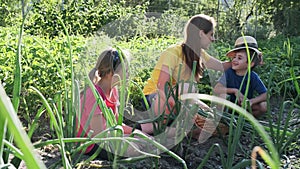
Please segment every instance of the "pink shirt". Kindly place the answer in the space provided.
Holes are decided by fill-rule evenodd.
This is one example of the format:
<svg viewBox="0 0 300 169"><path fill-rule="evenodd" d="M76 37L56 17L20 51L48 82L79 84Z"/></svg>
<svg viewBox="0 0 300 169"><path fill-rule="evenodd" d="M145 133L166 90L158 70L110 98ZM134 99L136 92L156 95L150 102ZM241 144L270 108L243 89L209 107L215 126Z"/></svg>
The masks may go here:
<svg viewBox="0 0 300 169"><path fill-rule="evenodd" d="M84 131L85 126L89 119L90 114L93 113L93 108L96 103L96 109L95 107L94 115L101 115L99 119L99 126L101 130L105 130L106 128L106 120L100 109L100 107L97 103L93 93L91 89L89 87L86 91L86 94L81 96L81 110L83 109L81 116L80 124L78 134L77 132L77 137L81 137L81 136L83 132L83 137L87 137L87 135L91 129L90 125L88 123L88 125ZM96 90L98 91L103 100L104 100L107 107L112 109L112 110L116 117L117 119L118 115L116 109L119 104L118 97L118 91L116 87L112 88L110 98L107 98L100 87L97 85L95 85ZM94 145L95 144L91 145L87 148L85 153L87 153L91 151L94 146Z"/></svg>

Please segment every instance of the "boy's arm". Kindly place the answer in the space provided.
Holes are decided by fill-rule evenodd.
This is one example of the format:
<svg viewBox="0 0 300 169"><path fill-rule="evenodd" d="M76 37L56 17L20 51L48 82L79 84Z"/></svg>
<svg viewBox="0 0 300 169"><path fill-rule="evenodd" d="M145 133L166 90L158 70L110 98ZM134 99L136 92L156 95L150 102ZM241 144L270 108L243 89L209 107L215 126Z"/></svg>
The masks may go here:
<svg viewBox="0 0 300 169"><path fill-rule="evenodd" d="M215 92L218 96L219 94L219 97L226 98L226 95L224 94L234 94L238 99L238 103L240 106L244 98L244 95L241 93L240 93L238 89L234 88L227 88L223 85L221 83L217 83L215 87L214 88L214 94Z"/></svg>
<svg viewBox="0 0 300 169"><path fill-rule="evenodd" d="M234 88L228 88L223 85L222 84L218 82L215 86L213 91L215 91L213 92L219 95L222 94L233 94L237 95L238 91L238 89Z"/></svg>
<svg viewBox="0 0 300 169"><path fill-rule="evenodd" d="M266 92L262 94L261 94L258 96L249 100L250 102L250 106L253 106L251 105L256 104L267 100L267 92Z"/></svg>

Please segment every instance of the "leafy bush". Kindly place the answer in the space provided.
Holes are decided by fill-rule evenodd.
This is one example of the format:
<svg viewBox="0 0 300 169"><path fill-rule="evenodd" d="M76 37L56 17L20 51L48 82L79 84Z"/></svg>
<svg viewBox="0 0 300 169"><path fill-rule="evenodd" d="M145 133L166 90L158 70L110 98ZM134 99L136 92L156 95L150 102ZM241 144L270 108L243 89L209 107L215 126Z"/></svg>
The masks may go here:
<svg viewBox="0 0 300 169"><path fill-rule="evenodd" d="M58 68L45 50L40 44L52 50L51 50L50 54L54 56L55 60L62 65L66 73L65 77L69 76L70 70L70 64L68 58L64 57L69 53L68 46L65 39L61 37L57 37L51 40L48 38L34 37L25 35L23 38L22 51L22 84L21 99L20 112L27 111L29 116L33 116L39 106L36 102L37 97L29 91L29 86L33 86L37 88L47 97L52 97L63 88L61 81L62 79L58 73ZM0 57L0 78L6 92L10 97L13 89L13 77L15 66L15 60L17 48L16 43L18 34L14 28L6 28L5 31L1 31L0 36L1 37L0 44L0 52L3 57ZM72 45L74 45L73 49L74 63L78 58L85 40L79 36L71 37Z"/></svg>
<svg viewBox="0 0 300 169"><path fill-rule="evenodd" d="M0 14L1 12L0 19L0 27L7 27L15 25L17 25L21 22L20 11L20 1L1 0L0 0Z"/></svg>
<svg viewBox="0 0 300 169"><path fill-rule="evenodd" d="M41 35L45 36L54 37L59 35L63 29L61 24L57 21L60 17L65 24L68 30L70 35L83 35L87 36L93 34L105 25L119 18L124 16L128 13L135 14L143 14L145 6L129 7L124 6L123 2L117 3L110 3L109 1L103 0L95 1L91 0L85 1L63 1L63 3L59 3L55 1L50 1L50 2L43 0L44 1L34 2L32 6L32 14L30 18L26 24L25 28L27 32L33 35Z"/></svg>
<svg viewBox="0 0 300 169"><path fill-rule="evenodd" d="M287 94L290 98L294 98L297 94L294 83L290 78L292 77L291 71L298 72L300 71L300 59L299 54L300 46L298 45L300 41L300 37L296 37L289 39L282 36L278 36L273 38L263 41L258 42L262 50L264 58L265 65L261 66L257 70L261 77L264 81L265 85L270 76L270 72L271 74L274 69L274 76L271 93L281 95L284 91L285 84L289 90ZM300 81L298 77L298 84ZM283 82L287 80L284 84Z"/></svg>

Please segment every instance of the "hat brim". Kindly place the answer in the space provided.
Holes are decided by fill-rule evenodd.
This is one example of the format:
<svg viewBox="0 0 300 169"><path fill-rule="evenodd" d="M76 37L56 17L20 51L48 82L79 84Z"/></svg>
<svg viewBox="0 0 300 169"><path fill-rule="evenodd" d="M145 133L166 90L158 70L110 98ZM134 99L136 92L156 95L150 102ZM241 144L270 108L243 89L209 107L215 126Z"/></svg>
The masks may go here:
<svg viewBox="0 0 300 169"><path fill-rule="evenodd" d="M231 58L235 56L235 54L238 50L245 49L247 48L245 47L238 47L236 48L235 48L226 53L226 56ZM257 49L252 47L248 47L248 49L252 49L253 50L258 54L262 53Z"/></svg>

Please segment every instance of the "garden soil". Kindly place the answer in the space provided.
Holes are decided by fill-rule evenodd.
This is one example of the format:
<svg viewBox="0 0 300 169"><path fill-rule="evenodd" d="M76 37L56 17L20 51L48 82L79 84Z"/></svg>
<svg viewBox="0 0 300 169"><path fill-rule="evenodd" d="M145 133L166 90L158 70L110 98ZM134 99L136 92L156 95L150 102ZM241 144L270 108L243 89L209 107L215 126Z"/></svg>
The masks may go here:
<svg viewBox="0 0 300 169"><path fill-rule="evenodd" d="M220 149L214 147L206 163L203 168L208 169L220 169L225 168L222 166L221 155L220 150L223 151L225 160L229 157L227 151L227 144L226 142L227 138L221 137L213 136L203 143L200 143L195 139L188 137L184 138L181 143L180 143L171 150L181 157L186 163L188 169L194 169L198 168L201 163L204 159L213 145L218 144L220 147ZM184 168L182 163L181 163L169 155L165 153L160 155L161 159L147 158L141 160L129 163L118 163L118 168L139 169L150 169L154 168L165 169L180 169ZM251 159L251 152L254 145L251 144L252 134L247 133L243 131L240 141L240 146L242 147L237 147L235 156L234 157L233 164L236 164L246 159ZM49 167L62 158L57 147L53 145L49 145L41 149L37 150L46 166ZM292 150L285 153L286 157L282 157L282 169L285 166L290 169L300 168L300 137L297 143L298 146ZM112 162L99 159L96 159L87 164L84 164L79 162L76 168L88 169L99 168L112 168ZM33 142L47 140L51 138L50 134L50 130L45 128L42 133L33 137ZM278 105L282 104L279 100L273 99L271 102L272 113L275 115L279 110ZM256 137L255 144L259 145L263 145L263 142ZM20 168L26 168L26 166L22 161ZM258 160L262 162L264 161L258 156ZM83 156L83 159L87 159L89 156ZM265 168L269 168L265 164L264 165Z"/></svg>

